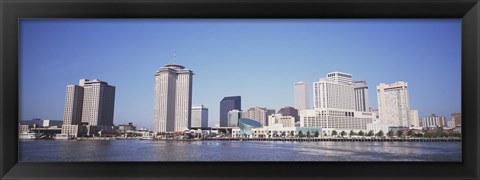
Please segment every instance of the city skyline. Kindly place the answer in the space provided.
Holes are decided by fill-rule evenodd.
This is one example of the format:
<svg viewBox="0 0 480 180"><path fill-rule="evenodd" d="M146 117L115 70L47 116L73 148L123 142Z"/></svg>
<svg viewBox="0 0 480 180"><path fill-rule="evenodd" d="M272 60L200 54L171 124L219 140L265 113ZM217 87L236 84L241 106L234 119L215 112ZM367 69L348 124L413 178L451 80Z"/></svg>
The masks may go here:
<svg viewBox="0 0 480 180"><path fill-rule="evenodd" d="M152 128L154 85L152 73L160 67L172 62L173 47L178 50L177 62L196 72L193 82L193 104L204 104L209 110L209 127L218 124L219 114L218 104L223 96L242 96L242 109L258 106L277 110L286 106L294 106L293 83L303 81L311 86L328 72L339 71L354 74L356 80L366 80L368 85L370 106L377 108L376 93L372 92L379 83L391 83L402 80L409 83L409 94L412 108L417 109L421 117L436 114L448 117L452 113L460 111L460 20L454 20L383 20L336 20L288 21L284 20L194 21L144 21L107 20L83 21L21 20L21 30L20 119L42 118L49 119L62 119L65 90L65 85L70 84L82 78L98 78L115 84L117 88L117 97L114 124L133 122L139 126ZM148 27L183 36L173 38L154 36L158 39L165 39L165 43L156 43L146 37L154 35L152 30L139 28L147 34L138 38L128 33L139 27ZM314 42L333 34L337 36L341 34L348 37L329 38L326 43L317 45L324 48L313 46ZM118 31L104 38L107 29L120 27ZM273 47L256 50L247 46L253 46L253 42L260 43L254 47L264 47L268 44ZM379 35L366 45L360 46L368 38L373 35ZM229 48L220 46L224 42L234 42L234 47ZM296 33L288 33L288 29L303 31L303 36ZM86 47L86 44L99 41L104 44ZM381 38L386 38L395 42L387 45ZM199 42L211 45L206 47L197 47ZM228 32L240 33L232 37L227 37ZM345 56L340 47L345 51L350 50L351 55ZM397 31L403 39L391 36ZM172 33L172 29L180 29L181 33ZM234 31L235 27L242 27L246 29ZM213 38L212 42L207 43L206 37ZM397 52L398 43L404 48ZM223 27L218 30L209 30L213 27ZM333 32L341 26L341 33ZM338 49L327 48L328 43ZM79 33L77 38L71 36L75 32ZM451 94L439 96L444 92L452 92ZM82 68L95 64L88 70ZM129 43L123 41L126 34ZM380 27L382 34L375 33ZM348 26L357 27L348 31ZM102 49L106 44L112 47ZM37 107L41 103L49 105ZM289 43L301 46L293 47ZM399 58L407 62L398 62ZM144 48L133 48L138 45ZM282 31L280 27L288 28ZM194 45L187 45L187 41ZM119 73L126 73L118 77ZM63 87L58 89L59 83ZM81 55L83 49L86 53ZM388 52L376 52L380 50Z"/></svg>

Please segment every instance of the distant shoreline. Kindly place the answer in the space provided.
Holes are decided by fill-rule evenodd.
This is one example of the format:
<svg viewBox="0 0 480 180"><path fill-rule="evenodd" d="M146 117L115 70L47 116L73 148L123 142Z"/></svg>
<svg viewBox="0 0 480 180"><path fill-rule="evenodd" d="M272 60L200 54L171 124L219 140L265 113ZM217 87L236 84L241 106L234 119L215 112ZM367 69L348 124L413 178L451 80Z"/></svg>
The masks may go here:
<svg viewBox="0 0 480 180"><path fill-rule="evenodd" d="M78 137L80 138L70 139L71 140L83 141L86 140L127 140L156 141L280 141L303 142L316 142L321 141L342 142L462 142L462 138L390 138L346 138L348 137L342 138L214 138L192 139L156 139L144 140L137 138L128 138L106 137Z"/></svg>

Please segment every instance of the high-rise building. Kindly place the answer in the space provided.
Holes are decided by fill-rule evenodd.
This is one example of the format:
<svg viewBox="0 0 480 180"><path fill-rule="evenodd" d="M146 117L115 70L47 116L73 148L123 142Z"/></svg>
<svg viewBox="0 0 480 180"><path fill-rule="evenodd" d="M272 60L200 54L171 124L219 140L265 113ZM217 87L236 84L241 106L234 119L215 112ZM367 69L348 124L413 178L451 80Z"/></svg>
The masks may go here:
<svg viewBox="0 0 480 180"><path fill-rule="evenodd" d="M308 109L310 109L309 93L308 86L306 83L303 82L299 82L294 84L294 90L295 104L295 108L299 110Z"/></svg>
<svg viewBox="0 0 480 180"><path fill-rule="evenodd" d="M196 105L192 107L191 123L191 127L201 128L205 128L208 127L208 108L207 108L202 105Z"/></svg>
<svg viewBox="0 0 480 180"><path fill-rule="evenodd" d="M76 125L83 121L90 125L97 126L103 125L108 126L112 126L113 124L115 93L115 87L110 85L106 82L95 79L93 80L81 79L78 85L67 85L64 112L64 121L63 125Z"/></svg>
<svg viewBox="0 0 480 180"><path fill-rule="evenodd" d="M110 85L106 82L95 79L90 81L88 80L82 80L81 85L83 85L84 93L83 99L82 122L86 122L92 126L113 126L114 107L115 97L115 87Z"/></svg>
<svg viewBox="0 0 480 180"><path fill-rule="evenodd" d="M66 93L64 109L64 125L75 125L81 122L82 118L83 100L83 86L73 85L67 85L66 89Z"/></svg>
<svg viewBox="0 0 480 180"><path fill-rule="evenodd" d="M190 70L185 68L184 66L175 64L175 57L174 59L174 63L163 66L160 70L155 73L155 88L154 111L154 132L167 132L182 131L191 127L190 121L191 123L192 93L192 81L194 73Z"/></svg>
<svg viewBox="0 0 480 180"><path fill-rule="evenodd" d="M418 127L420 126L419 119L419 115L417 110L412 110L414 109L410 110L410 127Z"/></svg>
<svg viewBox="0 0 480 180"><path fill-rule="evenodd" d="M242 112L236 109L229 111L228 114L228 122L227 127L238 127L238 123L240 118L242 118Z"/></svg>
<svg viewBox="0 0 480 180"><path fill-rule="evenodd" d="M219 116L220 123L220 127L229 127L228 122L228 112L235 109L241 111L241 96L231 96L229 97L224 97L220 102L220 118Z"/></svg>
<svg viewBox="0 0 480 180"><path fill-rule="evenodd" d="M299 121L299 117L298 110L292 107L287 106L282 108L276 113L283 115L281 116L290 116L294 117L296 123L297 122Z"/></svg>
<svg viewBox="0 0 480 180"><path fill-rule="evenodd" d="M355 99L354 88L352 84L352 75L350 74L339 72L331 72L333 73L328 73L326 78L321 78L319 82L314 82L314 108L332 108L348 110L355 110Z"/></svg>
<svg viewBox="0 0 480 180"><path fill-rule="evenodd" d="M457 112L458 113L453 113L451 114L452 118L452 119L454 126L461 126L462 123L461 118L462 120L461 115L461 113Z"/></svg>
<svg viewBox="0 0 480 180"><path fill-rule="evenodd" d="M115 87L110 85L106 82L95 79L94 80L80 79L79 85L67 85L64 112L64 120L61 133L73 136L75 137L81 134L86 135L90 135L90 133L85 134L86 130L84 128L88 126L88 128L92 127L92 134L98 132L93 130L96 126L100 129L106 129L113 126L115 95Z"/></svg>
<svg viewBox="0 0 480 180"><path fill-rule="evenodd" d="M430 115L432 116L423 117L422 120L422 126L425 127L445 127L447 126L447 122L445 117L441 116L437 116L434 114Z"/></svg>
<svg viewBox="0 0 480 180"><path fill-rule="evenodd" d="M299 110L300 118L300 127L314 127L329 128L348 131L353 130L358 131L367 129L367 124L374 122L377 113L357 111L355 104L355 95L354 86L352 82L352 75L347 73L339 72L330 72L325 78L321 78L318 82L314 82L314 109L310 110Z"/></svg>
<svg viewBox="0 0 480 180"><path fill-rule="evenodd" d="M370 111L370 109L368 97L368 86L366 82L367 81L354 81L353 83L355 95L355 110L358 111L366 112Z"/></svg>
<svg viewBox="0 0 480 180"><path fill-rule="evenodd" d="M256 107L252 107L242 112L242 118L246 118L258 121L263 126L268 126L268 111L266 108Z"/></svg>
<svg viewBox="0 0 480 180"><path fill-rule="evenodd" d="M393 126L402 127L410 127L409 117L410 111L409 99L408 90L408 83L401 81L390 84L386 84L382 83L377 86L377 98L378 102L379 116L383 124L389 124Z"/></svg>

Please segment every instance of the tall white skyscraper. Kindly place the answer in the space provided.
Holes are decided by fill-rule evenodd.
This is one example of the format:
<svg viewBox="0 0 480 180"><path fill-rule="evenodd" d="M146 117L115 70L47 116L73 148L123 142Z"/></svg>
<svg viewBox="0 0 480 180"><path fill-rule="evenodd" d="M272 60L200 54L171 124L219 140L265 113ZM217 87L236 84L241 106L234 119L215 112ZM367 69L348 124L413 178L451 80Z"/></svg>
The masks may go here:
<svg viewBox="0 0 480 180"><path fill-rule="evenodd" d="M82 118L82 122L88 122L89 125L98 126L104 125L107 126L113 126L114 107L115 97L115 87L110 85L106 82L95 79L90 81L88 80L81 80L80 86L83 85L84 92L83 105Z"/></svg>
<svg viewBox="0 0 480 180"><path fill-rule="evenodd" d="M192 107L191 126L192 127L199 127L204 128L208 127L208 108L207 108L202 105L195 105Z"/></svg>
<svg viewBox="0 0 480 180"><path fill-rule="evenodd" d="M354 88L352 84L352 75L350 74L339 72L331 72L333 73L328 73L326 78L321 78L319 82L314 82L314 108L333 108L349 110L355 110L355 99Z"/></svg>
<svg viewBox="0 0 480 180"><path fill-rule="evenodd" d="M155 73L154 121L154 132L167 132L182 131L191 127L190 121L191 117L192 86L193 72L180 65L174 64L167 64Z"/></svg>
<svg viewBox="0 0 480 180"><path fill-rule="evenodd" d="M332 129L349 131L352 130L358 131L367 129L367 124L371 123L375 120L376 114L371 112L362 112L356 110L355 102L355 95L354 86L352 82L352 75L347 73L337 72L330 72L325 78L321 78L318 82L314 82L314 109L308 110L299 110L300 118L300 127L319 127L327 129Z"/></svg>
<svg viewBox="0 0 480 180"><path fill-rule="evenodd" d="M98 126L102 125L109 126L113 125L114 108L115 98L115 87L110 85L106 82L95 79L93 80L81 79L78 85L67 85L64 112L64 125L75 125L81 122L88 122L89 125Z"/></svg>
<svg viewBox="0 0 480 180"><path fill-rule="evenodd" d="M355 95L355 108L357 111L361 111L365 112L370 111L370 109L368 97L368 86L366 82L367 81L354 81L353 83Z"/></svg>
<svg viewBox="0 0 480 180"><path fill-rule="evenodd" d="M309 92L308 88L309 89L307 84L303 82L299 82L294 84L294 89L295 103L295 107L297 110L310 109Z"/></svg>
<svg viewBox="0 0 480 180"><path fill-rule="evenodd" d="M383 124L388 124L394 126L410 127L410 109L408 91L408 85L406 82L401 81L390 84L386 84L382 83L377 86L377 94L379 117Z"/></svg>

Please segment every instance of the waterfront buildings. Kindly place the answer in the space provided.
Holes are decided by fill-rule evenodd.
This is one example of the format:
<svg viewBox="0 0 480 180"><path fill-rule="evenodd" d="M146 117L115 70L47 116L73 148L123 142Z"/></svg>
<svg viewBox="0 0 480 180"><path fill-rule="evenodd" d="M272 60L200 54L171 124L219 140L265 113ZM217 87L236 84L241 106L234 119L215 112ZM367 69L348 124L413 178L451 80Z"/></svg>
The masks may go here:
<svg viewBox="0 0 480 180"><path fill-rule="evenodd" d="M192 107L191 126L192 127L200 128L204 128L208 127L208 108L204 107L204 105L196 105Z"/></svg>
<svg viewBox="0 0 480 180"><path fill-rule="evenodd" d="M366 82L367 81L354 81L353 83L355 95L355 110L357 111L361 111L365 112L370 111L370 107L368 97L368 86Z"/></svg>
<svg viewBox="0 0 480 180"><path fill-rule="evenodd" d="M291 116L284 116L280 114L270 114L272 115L268 115L268 122L269 126L279 125L281 127L295 127L295 118Z"/></svg>
<svg viewBox="0 0 480 180"><path fill-rule="evenodd" d="M118 125L118 132L121 133L131 132L136 131L136 126L134 126L132 122L127 123L129 124L124 124Z"/></svg>
<svg viewBox="0 0 480 180"><path fill-rule="evenodd" d="M408 91L408 83L401 81L390 84L381 83L377 87L377 95L379 116L383 124L388 124L392 126L410 127L412 123L410 121L410 109Z"/></svg>
<svg viewBox="0 0 480 180"><path fill-rule="evenodd" d="M82 124L81 126L93 127L102 126L97 129L106 129L106 126L113 127L115 96L115 86L111 86L106 82L96 79L92 80L84 79L79 79L79 85L67 85L66 92L64 110L64 118L62 128L62 134L67 134L77 136L80 132L84 132L79 125Z"/></svg>
<svg viewBox="0 0 480 180"><path fill-rule="evenodd" d="M230 96L228 97L224 97L220 102L220 114L219 118L220 122L220 127L229 127L228 118L228 112L235 109L241 111L241 96Z"/></svg>
<svg viewBox="0 0 480 180"><path fill-rule="evenodd" d="M303 82L298 82L294 84L294 88L295 104L295 108L298 110L310 109L309 90L307 89L309 89L307 84Z"/></svg>
<svg viewBox="0 0 480 180"><path fill-rule="evenodd" d="M242 118L246 118L254 120L260 122L261 125L264 126L268 126L268 113L269 115L267 108L256 107L252 107L242 112Z"/></svg>
<svg viewBox="0 0 480 180"><path fill-rule="evenodd" d="M295 122L299 122L299 117L298 110L292 107L288 106L281 108L277 113L282 115L283 116L291 116L295 118Z"/></svg>
<svg viewBox="0 0 480 180"><path fill-rule="evenodd" d="M446 127L447 125L446 118L443 116L438 116L434 114L429 115L431 116L423 117L421 121L422 121L422 127Z"/></svg>
<svg viewBox="0 0 480 180"><path fill-rule="evenodd" d="M242 116L242 111L235 109L234 109L228 112L228 119L227 117L228 122L227 127L238 127L239 120Z"/></svg>
<svg viewBox="0 0 480 180"><path fill-rule="evenodd" d="M456 126L454 121L452 120L451 120L447 122L447 127L450 128L455 128Z"/></svg>
<svg viewBox="0 0 480 180"><path fill-rule="evenodd" d="M325 78L321 78L318 82L314 82L314 109L306 110L300 110L300 127L317 127L329 129L335 129L349 131L351 130L358 131L367 129L367 125L373 122L376 117L376 113L358 111L356 110L355 101L355 92L351 74L340 72L330 72Z"/></svg>
<svg viewBox="0 0 480 180"><path fill-rule="evenodd" d="M167 132L182 131L189 128L191 126L192 92L192 81L194 73L190 70L185 68L184 66L175 64L175 58L173 64L168 64L164 66L154 74L155 78L154 116L154 132Z"/></svg>
<svg viewBox="0 0 480 180"><path fill-rule="evenodd" d="M49 119L43 120L39 118L34 118L31 120L25 120L19 121L19 125L24 125L28 127L54 127L52 126L60 127L62 126L64 121L60 120L47 120Z"/></svg>
<svg viewBox="0 0 480 180"><path fill-rule="evenodd" d="M29 125L23 125L19 124L18 132L21 133L25 133L29 132Z"/></svg>
<svg viewBox="0 0 480 180"><path fill-rule="evenodd" d="M461 126L462 122L461 120L462 118L461 113L457 112L456 113L452 113L451 116L452 116L452 120L455 126Z"/></svg>
<svg viewBox="0 0 480 180"><path fill-rule="evenodd" d="M319 137L326 133L326 131L322 131L322 128L312 127L293 127L271 126L263 126L257 121L250 119L245 118L241 118L239 122L239 128L232 128L232 137L237 137L260 138L283 137L304 136L315 137ZM317 134L319 136L314 136Z"/></svg>

